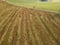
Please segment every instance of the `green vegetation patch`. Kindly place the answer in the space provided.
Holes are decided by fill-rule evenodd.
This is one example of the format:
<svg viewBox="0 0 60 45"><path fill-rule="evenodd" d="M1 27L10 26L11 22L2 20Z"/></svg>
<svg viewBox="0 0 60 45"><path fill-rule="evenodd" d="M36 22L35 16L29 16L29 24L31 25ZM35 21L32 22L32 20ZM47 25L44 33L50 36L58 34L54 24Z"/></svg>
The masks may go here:
<svg viewBox="0 0 60 45"><path fill-rule="evenodd" d="M35 7L36 9L40 9L47 10L56 11L60 12L60 3L48 2L38 2L35 0L29 0L31 1L27 0L14 0L16 1L12 0L9 0L9 2L15 5L19 6L28 7L26 8L31 8ZM26 4L26 2L27 2L27 3Z"/></svg>

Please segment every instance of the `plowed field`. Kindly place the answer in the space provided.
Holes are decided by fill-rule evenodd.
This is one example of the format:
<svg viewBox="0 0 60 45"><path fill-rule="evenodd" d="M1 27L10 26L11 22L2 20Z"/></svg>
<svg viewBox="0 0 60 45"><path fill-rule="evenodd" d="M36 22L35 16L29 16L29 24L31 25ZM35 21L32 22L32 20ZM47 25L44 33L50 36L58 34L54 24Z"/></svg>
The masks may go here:
<svg viewBox="0 0 60 45"><path fill-rule="evenodd" d="M60 45L60 13L47 12L38 10L31 9L22 7L18 7L7 3L5 2L1 2L0 0L0 45Z"/></svg>

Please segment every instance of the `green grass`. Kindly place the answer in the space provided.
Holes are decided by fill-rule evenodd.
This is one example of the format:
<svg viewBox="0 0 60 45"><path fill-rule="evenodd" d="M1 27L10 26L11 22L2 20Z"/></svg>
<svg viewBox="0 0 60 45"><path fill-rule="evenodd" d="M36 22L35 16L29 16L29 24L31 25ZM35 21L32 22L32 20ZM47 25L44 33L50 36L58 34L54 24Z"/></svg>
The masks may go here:
<svg viewBox="0 0 60 45"><path fill-rule="evenodd" d="M60 12L60 3L47 2L43 2L37 3L37 1L35 0L33 0L30 2L26 0L24 1L25 0L21 1L17 0L19 1L15 0L17 1L12 0L12 1L9 2L14 4L14 5L26 7L31 8L33 8L34 5L36 9L40 9L47 10L56 11ZM26 4L26 2L27 2L27 3Z"/></svg>
<svg viewBox="0 0 60 45"><path fill-rule="evenodd" d="M8 1L16 3L16 2L21 3L32 3L38 1L36 0L6 0Z"/></svg>

